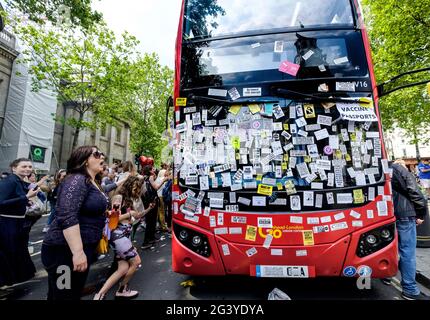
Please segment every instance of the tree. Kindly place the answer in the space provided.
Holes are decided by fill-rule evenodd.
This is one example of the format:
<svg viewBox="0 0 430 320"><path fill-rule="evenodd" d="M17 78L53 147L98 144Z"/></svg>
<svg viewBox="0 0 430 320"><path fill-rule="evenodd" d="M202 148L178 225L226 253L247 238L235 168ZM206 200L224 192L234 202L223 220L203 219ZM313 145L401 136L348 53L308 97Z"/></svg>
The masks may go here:
<svg viewBox="0 0 430 320"><path fill-rule="evenodd" d="M45 21L49 21L54 24L65 22L64 20L70 20L71 24L87 29L97 23L102 22L102 14L91 9L91 4L92 0L5 0L7 7L13 10L16 10L23 14L27 15L29 19L39 24L43 24Z"/></svg>
<svg viewBox="0 0 430 320"><path fill-rule="evenodd" d="M96 25L84 32L79 32L68 30L59 31L45 26L29 24L25 26L18 26L14 29L22 41L26 44L21 61L28 63L29 71L32 76L32 88L34 92L46 87L58 94L59 101L72 107L78 116L65 119L57 119L75 128L73 148L77 147L79 132L85 128L94 129L104 123L116 123L117 119L123 118L130 108L129 99L135 87L129 74L133 71L133 57L137 55L136 48L138 42L136 38L126 33L122 37L121 41L117 41L115 35L103 24Z"/></svg>
<svg viewBox="0 0 430 320"><path fill-rule="evenodd" d="M375 71L378 82L387 80L401 73L430 66L430 2L426 0L403 1L391 0L362 0L365 7L365 15L371 41ZM398 126L405 129L412 143L427 142L428 125L430 120L430 101L424 85L401 90L380 99L380 107L384 128L388 130ZM408 76L403 81L408 82L423 81L423 74L419 74L412 76Z"/></svg>
<svg viewBox="0 0 430 320"><path fill-rule="evenodd" d="M142 155L151 156L159 163L162 149L167 145L167 142L163 142L162 135L165 130L166 104L167 99L173 92L173 71L167 67L162 67L156 54L146 54L139 58L134 65L134 72L130 75L135 86L134 92L129 103L134 106L130 111L130 116L133 120L131 127L131 148L132 152Z"/></svg>

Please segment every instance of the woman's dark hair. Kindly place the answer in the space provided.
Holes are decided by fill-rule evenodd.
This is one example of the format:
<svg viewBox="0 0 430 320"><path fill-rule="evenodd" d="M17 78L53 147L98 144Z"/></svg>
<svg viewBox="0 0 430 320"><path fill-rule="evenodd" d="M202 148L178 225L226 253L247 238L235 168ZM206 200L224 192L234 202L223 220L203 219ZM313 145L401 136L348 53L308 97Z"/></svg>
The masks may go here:
<svg viewBox="0 0 430 320"><path fill-rule="evenodd" d="M54 177L54 182L55 186L58 186L60 183L60 177L63 172L67 172L66 171L65 169L61 169L57 171Z"/></svg>
<svg viewBox="0 0 430 320"><path fill-rule="evenodd" d="M67 162L67 175L77 174L81 174L87 177L88 183L91 179L86 166L88 158L93 154L93 149L99 150L97 146L82 146L75 149L72 153L70 157ZM100 173L95 176L95 180L99 185L101 182L101 175Z"/></svg>
<svg viewBox="0 0 430 320"><path fill-rule="evenodd" d="M144 176L150 176L151 174L152 168L154 168L150 165L147 165L142 168L142 172Z"/></svg>
<svg viewBox="0 0 430 320"><path fill-rule="evenodd" d="M143 184L143 181L139 178L135 176L129 176L117 193L123 196L123 206L127 208L133 208L133 199L137 199L140 197Z"/></svg>
<svg viewBox="0 0 430 320"><path fill-rule="evenodd" d="M27 158L19 158L15 160L10 163L9 167L12 169L12 168L16 168L21 162L31 162L31 160Z"/></svg>

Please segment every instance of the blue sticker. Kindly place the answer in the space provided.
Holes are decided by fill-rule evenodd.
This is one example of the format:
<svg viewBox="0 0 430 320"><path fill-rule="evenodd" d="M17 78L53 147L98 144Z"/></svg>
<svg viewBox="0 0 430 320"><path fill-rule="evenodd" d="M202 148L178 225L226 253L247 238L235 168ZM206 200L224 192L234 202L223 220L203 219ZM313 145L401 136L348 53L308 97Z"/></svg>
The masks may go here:
<svg viewBox="0 0 430 320"><path fill-rule="evenodd" d="M355 276L356 272L356 268L352 266L350 266L346 267L343 271L343 275L347 277L351 277Z"/></svg>
<svg viewBox="0 0 430 320"><path fill-rule="evenodd" d="M357 272L360 277L370 277L371 273L372 275L372 270L369 266L363 265L358 268Z"/></svg>

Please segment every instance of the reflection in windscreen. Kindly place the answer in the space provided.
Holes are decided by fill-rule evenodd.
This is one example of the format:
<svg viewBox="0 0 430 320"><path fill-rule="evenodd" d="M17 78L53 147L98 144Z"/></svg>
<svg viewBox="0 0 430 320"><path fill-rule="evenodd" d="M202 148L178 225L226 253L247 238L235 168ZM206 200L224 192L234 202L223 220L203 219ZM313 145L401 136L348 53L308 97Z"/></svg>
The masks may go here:
<svg viewBox="0 0 430 320"><path fill-rule="evenodd" d="M206 47L202 48L201 63L206 66L205 75L211 75L241 72L256 71L278 69L281 61L287 60L292 62L296 60L297 56L297 51L294 42L283 42L284 51L274 55L274 47L275 43L273 41L265 43L256 42L255 44L239 44L235 46ZM317 46L321 51L322 61L315 59L309 59L305 61L304 67L317 67L322 64L330 66L336 65L335 60L343 57L348 56L345 39L341 38L335 38L331 39L317 39Z"/></svg>
<svg viewBox="0 0 430 320"><path fill-rule="evenodd" d="M185 38L206 37L210 37L250 31L263 30L292 27L300 27L304 28L317 26L353 24L352 12L349 0L267 0L263 1L259 0L248 0L244 1L230 0L188 0L185 13Z"/></svg>

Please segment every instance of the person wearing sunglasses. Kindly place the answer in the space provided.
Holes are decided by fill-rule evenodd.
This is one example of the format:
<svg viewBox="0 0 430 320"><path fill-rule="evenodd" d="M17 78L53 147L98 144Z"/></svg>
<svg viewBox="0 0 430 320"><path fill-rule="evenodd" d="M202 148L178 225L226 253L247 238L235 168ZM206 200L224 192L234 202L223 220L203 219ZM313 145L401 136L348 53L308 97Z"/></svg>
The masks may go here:
<svg viewBox="0 0 430 320"><path fill-rule="evenodd" d="M48 300L79 300L86 281L90 266L97 258L96 250L97 246L102 237L102 233L105 223L105 213L108 207L109 201L100 184L101 177L104 167L104 154L94 146L82 146L73 151L67 163L67 174L58 190L56 212L49 229L45 236L42 247L42 261L48 274ZM58 282L68 284L66 280L68 276L70 285L58 286Z"/></svg>

